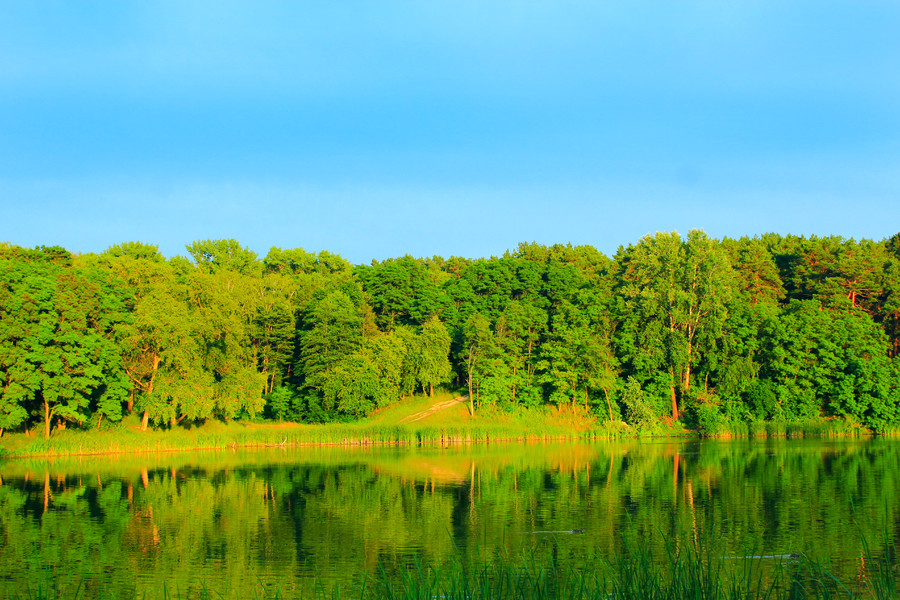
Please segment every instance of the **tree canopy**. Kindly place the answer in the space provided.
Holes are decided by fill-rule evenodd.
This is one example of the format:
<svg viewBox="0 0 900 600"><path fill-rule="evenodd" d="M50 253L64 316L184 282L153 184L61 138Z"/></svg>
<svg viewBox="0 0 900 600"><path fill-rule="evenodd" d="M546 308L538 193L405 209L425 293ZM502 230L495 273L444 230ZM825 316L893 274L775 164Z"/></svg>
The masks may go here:
<svg viewBox="0 0 900 600"><path fill-rule="evenodd" d="M322 421L358 418L377 408L444 386L468 392L470 409L548 406L596 414L599 419L643 430L678 421L700 429L802 419L841 419L879 432L897 427L900 413L900 235L881 241L774 235L716 240L695 229L682 236L673 232L649 235L607 257L590 246L523 244L499 257L476 259L407 256L355 266L335 253L273 248L262 258L233 239L196 241L186 247L189 257L164 258L154 245L134 241L115 245L98 255L72 255L61 247L0 245L0 431L13 430L100 426L136 414L145 428L212 419L283 419Z"/></svg>

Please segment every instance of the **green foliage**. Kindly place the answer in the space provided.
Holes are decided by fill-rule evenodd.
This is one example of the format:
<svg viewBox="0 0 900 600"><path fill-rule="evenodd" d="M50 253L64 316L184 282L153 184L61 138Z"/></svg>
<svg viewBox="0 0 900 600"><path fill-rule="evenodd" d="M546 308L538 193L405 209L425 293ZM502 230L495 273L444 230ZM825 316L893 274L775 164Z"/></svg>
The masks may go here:
<svg viewBox="0 0 900 600"><path fill-rule="evenodd" d="M297 421L301 420L301 408L300 399L294 391L287 386L280 386L267 395L265 398L270 413L273 418L279 421Z"/></svg>
<svg viewBox="0 0 900 600"><path fill-rule="evenodd" d="M629 377L626 383L622 396L622 401L625 406L625 414L627 423L639 431L653 431L656 427L658 421L658 417L652 407L646 400L642 389L639 382L633 377Z"/></svg>
<svg viewBox="0 0 900 600"><path fill-rule="evenodd" d="M164 258L159 251L158 245L145 244L140 242L126 242L111 246L101 254L101 257L116 259L116 258L129 257L136 260L145 260L153 262L163 262Z"/></svg>
<svg viewBox="0 0 900 600"><path fill-rule="evenodd" d="M259 266L256 253L242 246L234 239L226 240L212 240L196 241L186 246L186 248L198 267L204 272L213 273L224 271L231 271L244 274L250 274L256 272Z"/></svg>
<svg viewBox="0 0 900 600"><path fill-rule="evenodd" d="M305 376L305 383L310 388L323 390L331 371L342 358L352 354L363 345L363 319L358 308L343 290L335 289L326 293L308 308L303 320L304 327L300 334L300 362L298 366Z"/></svg>
<svg viewBox="0 0 900 600"><path fill-rule="evenodd" d="M423 388L428 387L433 394L433 387L449 382L452 374L452 367L449 360L451 341L450 335L447 329L437 316L433 316L422 325L421 332L417 339L417 346L408 350L414 357L414 362L416 366L416 380Z"/></svg>
<svg viewBox="0 0 900 600"><path fill-rule="evenodd" d="M773 382L780 409L786 418L808 418L824 413L853 419L875 429L881 429L896 418L898 402L894 365L884 352L887 345L885 333L860 311L853 309L837 311L824 310L816 301L795 301L788 305L783 313L766 323L763 330L764 352L762 375Z"/></svg>
<svg viewBox="0 0 900 600"><path fill-rule="evenodd" d="M725 250L714 240L697 230L692 230L684 241L675 233L644 237L638 244L620 252L619 256L621 307L623 318L630 323L623 329L621 341L628 350L628 359L635 375L642 371L667 370L671 376L672 418L677 419L689 395L696 372L704 357L713 354L727 318L727 307L735 291L734 271ZM680 401L676 405L676 387Z"/></svg>
<svg viewBox="0 0 900 600"><path fill-rule="evenodd" d="M0 365L4 381L0 395L0 418L4 427L16 427L23 423L28 414L38 415L43 422L45 438L49 436L51 421L81 423L86 421L92 406L113 419L120 418L126 387L121 358L113 341L117 326L127 318L115 286L98 271L69 267L69 260L58 260L61 252L51 249L35 253L30 261L0 261Z"/></svg>
<svg viewBox="0 0 900 600"><path fill-rule="evenodd" d="M597 415L609 423L624 418L692 426L708 431L744 431L765 422L782 431L792 423L840 422L878 432L894 430L900 420L900 257L896 238L879 242L831 237L764 236L716 241L696 229L683 237L673 232L646 236L609 259L589 246L522 244L502 256L482 259L399 257L356 267L335 253L273 247L263 260L234 240L200 240L187 246L190 257L162 258L156 246L135 241L114 245L99 255L74 256L62 248L0 245L0 430L52 425L85 426L101 414L106 421L139 415L143 428L218 419L290 418L324 422L364 417L371 411L445 385L469 389L470 407L531 408L550 406Z"/></svg>
<svg viewBox="0 0 900 600"><path fill-rule="evenodd" d="M747 400L747 406L753 416L759 420L772 420L781 421L785 416L781 405L778 400L778 394L774 383L768 379L759 379L754 381L748 388L745 396Z"/></svg>

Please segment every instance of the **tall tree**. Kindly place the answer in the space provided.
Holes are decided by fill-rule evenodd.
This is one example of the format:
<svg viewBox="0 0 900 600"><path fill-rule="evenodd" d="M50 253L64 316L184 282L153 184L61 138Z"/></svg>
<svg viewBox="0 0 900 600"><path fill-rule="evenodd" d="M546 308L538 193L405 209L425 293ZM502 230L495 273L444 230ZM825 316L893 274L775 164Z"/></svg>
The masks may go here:
<svg viewBox="0 0 900 600"><path fill-rule="evenodd" d="M234 239L224 239L220 240L210 240L196 241L186 246L189 253L194 260L198 268L207 273L212 273L224 270L245 274L255 273L261 266L257 259L258 255L254 252L244 247Z"/></svg>
<svg viewBox="0 0 900 600"><path fill-rule="evenodd" d="M323 393L332 372L345 357L352 355L362 347L364 341L375 334L371 321L371 310L359 295L357 305L347 292L353 290L348 288L330 290L324 293L308 307L303 318L303 328L300 333L300 346L298 370L303 376L305 386Z"/></svg>
<svg viewBox="0 0 900 600"><path fill-rule="evenodd" d="M816 300L798 301L794 299L783 313L768 319L761 332L762 350L760 377L773 384L779 414L773 416L790 419L818 417L822 415L842 416L879 430L894 422L900 405L895 375L895 367L887 356L887 338L883 331L859 309L824 310Z"/></svg>
<svg viewBox="0 0 900 600"><path fill-rule="evenodd" d="M479 379L484 375L483 365L487 358L495 354L494 349L494 340L488 319L478 312L467 319L460 331L461 342L458 355L465 373L468 390L470 415L475 413L475 388Z"/></svg>
<svg viewBox="0 0 900 600"><path fill-rule="evenodd" d="M452 374L452 368L449 361L451 338L446 328L437 316L433 316L423 324L419 335L416 362L418 367L417 379L424 388L428 388L429 396L434 397L434 386L448 382Z"/></svg>
<svg viewBox="0 0 900 600"><path fill-rule="evenodd" d="M119 299L112 293L100 272L71 268L71 259L55 251L47 252L38 251L27 261L0 261L0 279L3 283L2 304L3 315L0 348L4 381L1 404L6 426L14 425L23 411L37 410L42 418L45 438L49 438L53 418L61 428L68 422L84 423L93 404L99 403L102 411L114 418L119 417L126 388L121 361L112 338L116 324L125 317Z"/></svg>
<svg viewBox="0 0 900 600"><path fill-rule="evenodd" d="M160 404L156 390L157 376L165 354L170 348L174 349L183 344L186 337L183 325L186 320L186 306L176 298L178 293L173 271L160 254L157 247L137 242L130 242L112 246L100 255L100 266L107 269L125 283L128 294L126 301L131 318L120 330L119 350L123 360L124 370L132 384L127 407L130 412L135 407L135 399L142 414L142 430L146 429L154 407Z"/></svg>
<svg viewBox="0 0 900 600"><path fill-rule="evenodd" d="M734 277L728 257L718 243L699 230L692 230L684 241L675 233L660 233L642 238L638 244L621 251L618 258L621 279L620 292L623 297L624 319L632 321L632 326L626 329L639 337L626 345L635 353L630 359L635 368L637 354L646 354L648 349L666 364L670 380L671 416L676 421L684 405L684 398L690 393L693 373L709 341L715 338L726 319L728 303L733 293Z"/></svg>

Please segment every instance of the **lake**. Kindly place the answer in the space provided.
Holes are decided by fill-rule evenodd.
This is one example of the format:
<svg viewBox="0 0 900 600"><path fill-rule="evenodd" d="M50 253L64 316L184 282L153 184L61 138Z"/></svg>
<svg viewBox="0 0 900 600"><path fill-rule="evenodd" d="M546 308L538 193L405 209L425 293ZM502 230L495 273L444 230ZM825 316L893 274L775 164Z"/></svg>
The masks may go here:
<svg viewBox="0 0 900 600"><path fill-rule="evenodd" d="M318 585L351 589L378 569L396 570L412 564L441 565L455 559L474 561L498 555L546 554L563 564L614 556L628 542L658 548L685 543L714 544L723 554L737 556L800 553L822 561L844 582L865 577L864 542L877 554L900 532L900 441L879 439L701 440L459 445L444 447L309 447L11 461L0 465L0 596L39 586L73 590L80 584L84 595L156 597L163 587L187 597L208 589L216 594L247 597L263 588L295 594Z"/></svg>

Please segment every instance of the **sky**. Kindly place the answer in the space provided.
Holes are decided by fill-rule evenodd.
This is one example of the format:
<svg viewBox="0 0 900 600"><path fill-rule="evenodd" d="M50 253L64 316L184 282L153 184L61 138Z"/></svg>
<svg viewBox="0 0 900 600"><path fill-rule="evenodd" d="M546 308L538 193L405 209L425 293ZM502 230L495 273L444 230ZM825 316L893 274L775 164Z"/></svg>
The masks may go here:
<svg viewBox="0 0 900 600"><path fill-rule="evenodd" d="M59 245L77 253L98 252L125 240L157 244L166 257L186 253L184 246L196 240L232 238L264 256L272 246L333 251L358 264L402 255L488 257L515 248L519 242L590 244L608 255L650 233L700 228L717 239L770 232L882 239L900 231L900 7L896 0L783 0L427 1L240 1L70 2L0 0L0 241L26 246Z"/></svg>

